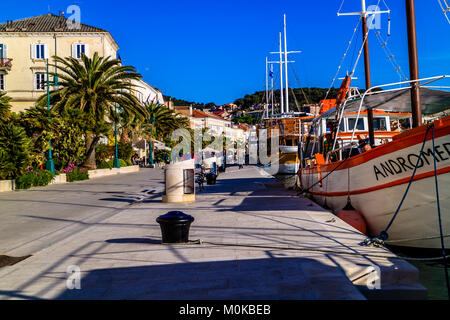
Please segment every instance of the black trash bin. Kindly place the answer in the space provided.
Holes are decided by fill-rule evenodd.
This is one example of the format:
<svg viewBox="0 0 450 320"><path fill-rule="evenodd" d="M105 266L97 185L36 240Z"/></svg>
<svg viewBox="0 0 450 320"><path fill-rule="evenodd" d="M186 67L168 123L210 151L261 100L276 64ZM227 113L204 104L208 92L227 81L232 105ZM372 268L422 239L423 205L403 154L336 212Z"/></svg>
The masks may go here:
<svg viewBox="0 0 450 320"><path fill-rule="evenodd" d="M206 175L207 185L215 185L216 183L216 181L217 175L213 173L209 173Z"/></svg>
<svg viewBox="0 0 450 320"><path fill-rule="evenodd" d="M187 243L189 240L189 229L191 224L195 218L180 211L171 211L166 214L159 216L156 220L160 225L161 230L162 234L162 243Z"/></svg>

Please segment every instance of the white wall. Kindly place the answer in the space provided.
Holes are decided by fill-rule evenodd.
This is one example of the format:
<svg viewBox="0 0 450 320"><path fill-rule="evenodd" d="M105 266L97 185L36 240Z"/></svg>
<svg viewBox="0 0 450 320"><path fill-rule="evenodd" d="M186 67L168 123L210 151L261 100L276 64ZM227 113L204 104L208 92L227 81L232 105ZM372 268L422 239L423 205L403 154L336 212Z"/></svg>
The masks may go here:
<svg viewBox="0 0 450 320"><path fill-rule="evenodd" d="M137 98L142 102L147 102L151 103L152 102L160 104L164 104L164 101L162 93L154 88L143 80L133 80L132 82L135 86L136 94Z"/></svg>

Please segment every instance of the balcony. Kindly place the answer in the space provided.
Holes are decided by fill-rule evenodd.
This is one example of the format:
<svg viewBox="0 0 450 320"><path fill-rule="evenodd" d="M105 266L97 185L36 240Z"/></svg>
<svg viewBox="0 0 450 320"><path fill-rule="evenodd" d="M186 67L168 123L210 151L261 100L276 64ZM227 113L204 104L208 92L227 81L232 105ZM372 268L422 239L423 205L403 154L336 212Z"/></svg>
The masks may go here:
<svg viewBox="0 0 450 320"><path fill-rule="evenodd" d="M6 58L0 58L0 70L10 70L12 66L12 60L14 59Z"/></svg>

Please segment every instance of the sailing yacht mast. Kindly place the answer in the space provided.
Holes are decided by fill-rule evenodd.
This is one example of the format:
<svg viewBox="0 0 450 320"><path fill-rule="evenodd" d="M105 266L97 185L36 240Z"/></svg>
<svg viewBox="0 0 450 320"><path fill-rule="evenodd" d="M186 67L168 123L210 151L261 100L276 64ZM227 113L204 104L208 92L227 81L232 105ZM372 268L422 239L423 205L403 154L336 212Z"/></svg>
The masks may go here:
<svg viewBox="0 0 450 320"><path fill-rule="evenodd" d="M284 96L283 89L283 72L282 45L282 36L280 31L279 36L279 55L280 75L280 109L281 107L280 113L283 114L284 112L284 101L283 94Z"/></svg>
<svg viewBox="0 0 450 320"><path fill-rule="evenodd" d="M365 85L367 91L371 88L370 60L369 53L369 42L368 35L367 18L367 14L365 0L362 0L362 25L363 41L365 41L364 46L364 55L365 77ZM373 122L374 124L373 109L367 109L368 122L369 140L371 146L374 147L375 143L374 128Z"/></svg>
<svg viewBox="0 0 450 320"><path fill-rule="evenodd" d="M407 31L408 37L409 64L410 68L410 80L418 80L419 78L418 56L417 51L417 38L416 33L415 10L415 0L406 0ZM411 84L411 106L413 127L417 127L422 124L421 103L420 89L418 81Z"/></svg>
<svg viewBox="0 0 450 320"><path fill-rule="evenodd" d="M284 14L284 52L285 72L285 91L286 103L285 105L286 113L289 113L289 103L288 84L288 62L287 53L288 55L287 48L287 44L286 25L286 14Z"/></svg>
<svg viewBox="0 0 450 320"><path fill-rule="evenodd" d="M366 7L366 0L361 0L361 4L362 8L361 12L353 13L338 13L338 16L343 15L360 15L362 20L362 29L364 45L364 54L365 76L365 84L366 90L370 89L371 87L370 64L369 49L368 29L367 22L367 18L369 15L375 16L375 14L389 13L391 10L383 11L375 11L367 12ZM370 145L373 147L375 143L373 121L374 121L372 109L368 109L368 121L369 137Z"/></svg>
<svg viewBox="0 0 450 320"><path fill-rule="evenodd" d="M264 112L265 113L265 117L268 117L269 112L268 109L269 104L268 87L268 59L266 55L266 61L265 59L266 65L266 71L265 88L265 96L266 100Z"/></svg>
<svg viewBox="0 0 450 320"><path fill-rule="evenodd" d="M278 52L269 52L272 54L279 54L279 62L269 61L269 63L279 63L280 67L280 114L284 114L289 112L288 81L288 63L292 63L296 61L288 61L288 54L295 53L299 53L302 51L287 51L287 46L286 23L286 16L284 13L284 52L282 46L282 32L279 33L279 48ZM283 78L283 64L284 66L284 71L285 81ZM282 58L284 54L284 59ZM273 89L273 82L272 87ZM273 94L272 97L273 100Z"/></svg>
<svg viewBox="0 0 450 320"><path fill-rule="evenodd" d="M271 111L273 117L274 111L274 87L273 70L273 64L270 64L271 80Z"/></svg>

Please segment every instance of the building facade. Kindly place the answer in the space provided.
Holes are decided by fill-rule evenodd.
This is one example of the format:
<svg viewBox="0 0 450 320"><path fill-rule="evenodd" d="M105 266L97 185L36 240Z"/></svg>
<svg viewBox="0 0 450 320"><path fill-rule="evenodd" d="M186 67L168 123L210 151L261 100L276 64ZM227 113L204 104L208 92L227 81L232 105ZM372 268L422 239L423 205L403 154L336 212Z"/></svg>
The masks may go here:
<svg viewBox="0 0 450 320"><path fill-rule="evenodd" d="M83 24L74 26L70 20L61 15L46 14L40 16L7 22L0 25L0 90L5 91L11 98L12 111L19 112L33 106L35 102L46 91L46 61L52 62L52 56L81 58L82 53L91 58L95 52L104 57L116 58L116 54L119 47L109 32L98 28ZM50 68L49 73L54 72L54 68Z"/></svg>
<svg viewBox="0 0 450 320"><path fill-rule="evenodd" d="M147 103L162 104L160 105L165 104L162 92L141 79L142 80L132 80L132 82L134 86L134 93L138 100L142 103L149 102Z"/></svg>

